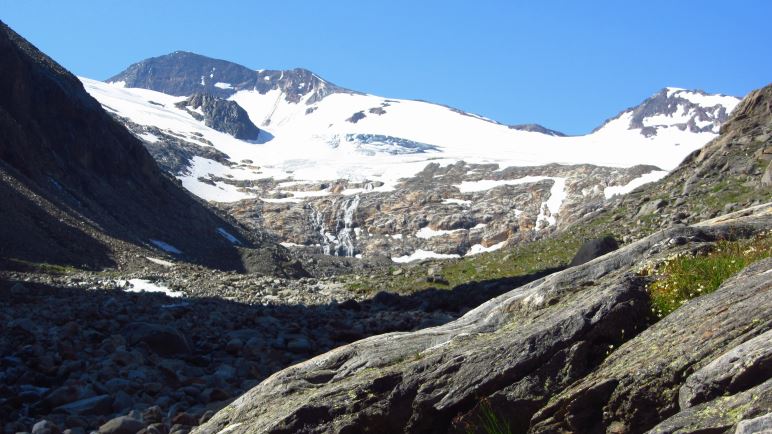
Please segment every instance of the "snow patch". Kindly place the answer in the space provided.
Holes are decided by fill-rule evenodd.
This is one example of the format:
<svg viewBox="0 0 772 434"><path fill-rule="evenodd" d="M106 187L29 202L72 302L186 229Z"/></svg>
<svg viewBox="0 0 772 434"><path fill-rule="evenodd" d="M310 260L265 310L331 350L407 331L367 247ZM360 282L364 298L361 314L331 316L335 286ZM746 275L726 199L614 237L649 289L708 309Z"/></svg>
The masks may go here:
<svg viewBox="0 0 772 434"><path fill-rule="evenodd" d="M681 90L674 93L675 96L685 99L695 104L705 107L712 107L719 105L726 107L727 112L731 112L739 102L739 99L735 97L717 94L710 95L687 91L688 90Z"/></svg>
<svg viewBox="0 0 772 434"><path fill-rule="evenodd" d="M127 281L118 281L118 284L124 286L128 283L128 287L123 291L135 293L148 292L158 292L163 293L168 296L176 298L184 296L184 293L180 291L174 291L163 285L152 282L146 279L131 279Z"/></svg>
<svg viewBox="0 0 772 434"><path fill-rule="evenodd" d="M417 238L428 239L435 237L453 233L466 230L465 229L443 230L432 230L429 226L425 226L417 231L415 235Z"/></svg>
<svg viewBox="0 0 772 434"><path fill-rule="evenodd" d="M446 198L445 200L444 198L442 204L453 204L465 207L471 205L472 201L470 200L466 200L451 198Z"/></svg>
<svg viewBox="0 0 772 434"><path fill-rule="evenodd" d="M540 214L537 217L537 223L536 227L538 228L541 221L546 221L550 225L556 225L556 215L559 211L566 196L565 185L565 178L555 177L556 178L551 178L554 182L550 190L550 196L546 202L542 205ZM549 216L545 215L548 210L549 212Z"/></svg>
<svg viewBox="0 0 772 434"><path fill-rule="evenodd" d="M150 239L150 242L154 245L160 249L165 251L168 253L176 254L177 255L182 254L182 251L181 251L175 247L165 242L158 240L154 239Z"/></svg>
<svg viewBox="0 0 772 434"><path fill-rule="evenodd" d="M466 256L471 256L483 253L492 252L500 249L506 245L506 240L499 243L492 245L488 247L485 247L481 244L477 244L473 245L465 255Z"/></svg>
<svg viewBox="0 0 772 434"><path fill-rule="evenodd" d="M169 261L158 258L150 257L146 256L145 258L151 262L167 267L171 267L174 266L174 263Z"/></svg>
<svg viewBox="0 0 772 434"><path fill-rule="evenodd" d="M138 135L138 137L145 141L152 143L154 143L160 140L159 137L155 136L154 134L148 133L143 133Z"/></svg>
<svg viewBox="0 0 772 434"><path fill-rule="evenodd" d="M235 245L240 245L242 244L239 239L234 236L221 227L218 227L217 230L218 234L219 234L231 243Z"/></svg>
<svg viewBox="0 0 772 434"><path fill-rule="evenodd" d="M619 186L612 186L606 187L603 191L604 195L607 199L616 195L629 193L636 188L645 184L657 181L666 176L670 172L664 171L652 171L634 179L625 185Z"/></svg>
<svg viewBox="0 0 772 434"><path fill-rule="evenodd" d="M213 85L216 87L222 89L234 89L234 88L230 83L218 82Z"/></svg>
<svg viewBox="0 0 772 434"><path fill-rule="evenodd" d="M202 182L198 178L209 179L211 175L223 178L230 174L235 179L258 179L255 174L242 169L233 169L218 162L197 156L193 156L186 175L178 177L181 181L184 187L196 195L208 201L225 202L233 202L249 198L256 197L251 193L243 191L234 185L223 182L216 182L212 181L215 185L208 182Z"/></svg>
<svg viewBox="0 0 772 434"><path fill-rule="evenodd" d="M442 254L431 251L421 250L423 249L419 249L409 255L406 255L398 257L391 257L392 261L396 263L406 263L415 261L419 260L430 259L448 259L457 258L461 257L457 254Z"/></svg>

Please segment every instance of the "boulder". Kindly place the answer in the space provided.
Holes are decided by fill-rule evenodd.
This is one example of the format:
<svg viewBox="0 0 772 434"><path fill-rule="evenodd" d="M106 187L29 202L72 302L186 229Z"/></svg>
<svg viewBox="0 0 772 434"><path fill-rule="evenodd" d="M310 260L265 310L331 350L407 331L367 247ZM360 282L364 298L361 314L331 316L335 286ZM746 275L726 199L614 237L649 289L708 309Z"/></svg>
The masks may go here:
<svg viewBox="0 0 772 434"><path fill-rule="evenodd" d="M762 419L753 423L746 421L741 430L739 425L743 419L751 419L768 414L772 405L772 378L757 387L735 395L716 398L715 400L688 408L663 421L647 432L647 434L696 434L734 432L748 432L758 434L763 431L754 430L756 426L770 425L768 420ZM737 431L731 429L737 425Z"/></svg>
<svg viewBox="0 0 772 434"><path fill-rule="evenodd" d="M643 432L679 410L678 396L684 373L707 365L741 343L768 331L772 324L758 318L772 318L772 282L767 275L772 266L772 259L766 259L747 267L744 271L723 283L715 292L692 300L620 347L609 356L599 368L556 396L533 417L530 433L551 433L564 431L583 432L603 432L613 425L622 426L630 433ZM700 374L703 379L720 377ZM772 401L767 401L766 407L772 406ZM727 379L739 377L729 374Z"/></svg>
<svg viewBox="0 0 772 434"><path fill-rule="evenodd" d="M41 420L33 425L31 432L31 434L61 434L61 429L57 425L50 421L46 420Z"/></svg>
<svg viewBox="0 0 772 434"><path fill-rule="evenodd" d="M679 390L679 404L681 409L705 402L719 396L733 394L739 391L747 389L760 383L766 379L772 378L772 329L733 348L688 377L685 383Z"/></svg>
<svg viewBox="0 0 772 434"><path fill-rule="evenodd" d="M61 412L77 415L106 415L112 413L112 408L113 398L108 395L100 395L76 401L60 406L55 409Z"/></svg>
<svg viewBox="0 0 772 434"><path fill-rule="evenodd" d="M572 260L569 266L575 266L583 264L601 256L616 250L620 247L617 242L612 236L607 236L597 239L589 240L583 243Z"/></svg>
<svg viewBox="0 0 772 434"><path fill-rule="evenodd" d="M652 200L645 203L639 210L636 217L641 217L658 212L661 209L668 205L668 201L661 199Z"/></svg>
<svg viewBox="0 0 772 434"><path fill-rule="evenodd" d="M135 322L126 326L123 333L129 343L135 345L141 342L145 344L153 351L162 356L173 356L179 354L189 353L191 349L185 337L173 327L163 325L140 322Z"/></svg>
<svg viewBox="0 0 772 434"><path fill-rule="evenodd" d="M772 433L772 413L768 413L764 415L756 418L743 420L738 423L735 434L768 434Z"/></svg>
<svg viewBox="0 0 772 434"><path fill-rule="evenodd" d="M127 416L121 416L110 420L99 427L98 434L135 434L139 431L145 428L143 422L137 419Z"/></svg>

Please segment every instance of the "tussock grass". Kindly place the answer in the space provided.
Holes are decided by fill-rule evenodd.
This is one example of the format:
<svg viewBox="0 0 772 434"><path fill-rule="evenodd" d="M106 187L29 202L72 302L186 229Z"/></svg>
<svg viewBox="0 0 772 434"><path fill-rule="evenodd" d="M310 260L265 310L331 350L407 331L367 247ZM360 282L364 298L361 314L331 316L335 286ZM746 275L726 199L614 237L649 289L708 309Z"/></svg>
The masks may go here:
<svg viewBox="0 0 772 434"><path fill-rule="evenodd" d="M487 434L511 434L512 432L510 425L505 421L502 420L493 410L487 400L482 400L479 407L480 411L479 416L479 427L467 429L467 433L474 433L483 432Z"/></svg>
<svg viewBox="0 0 772 434"><path fill-rule="evenodd" d="M717 242L714 249L706 254L699 255L683 254L672 257L660 264L643 270L641 274L654 276L656 280L648 285L653 314L658 318L666 316L691 299L715 291L724 281L752 263L772 255L772 231L768 231L746 240Z"/></svg>

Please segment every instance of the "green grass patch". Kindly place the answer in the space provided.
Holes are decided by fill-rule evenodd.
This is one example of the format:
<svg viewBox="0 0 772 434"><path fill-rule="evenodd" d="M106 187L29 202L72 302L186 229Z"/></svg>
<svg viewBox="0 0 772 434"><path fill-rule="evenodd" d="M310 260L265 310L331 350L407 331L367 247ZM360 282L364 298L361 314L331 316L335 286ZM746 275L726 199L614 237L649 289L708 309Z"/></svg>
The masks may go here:
<svg viewBox="0 0 772 434"><path fill-rule="evenodd" d="M714 291L726 280L750 264L754 262L772 255L772 232L768 231L751 239L735 241L719 241L713 250L706 254L700 255L682 254L669 259L651 269L646 269L641 273L654 275L657 279L648 286L653 314L659 318L666 316L691 299Z"/></svg>
<svg viewBox="0 0 772 434"><path fill-rule="evenodd" d="M0 263L5 262L8 268L16 271L29 272L36 272L62 275L75 273L81 270L71 266L45 263L38 263L15 258L0 258Z"/></svg>
<svg viewBox="0 0 772 434"><path fill-rule="evenodd" d="M485 400L480 402L479 411L479 427L476 429L471 428L467 430L468 433L473 434L481 431L487 434L511 434L512 432L509 423L503 420L494 412L489 403Z"/></svg>

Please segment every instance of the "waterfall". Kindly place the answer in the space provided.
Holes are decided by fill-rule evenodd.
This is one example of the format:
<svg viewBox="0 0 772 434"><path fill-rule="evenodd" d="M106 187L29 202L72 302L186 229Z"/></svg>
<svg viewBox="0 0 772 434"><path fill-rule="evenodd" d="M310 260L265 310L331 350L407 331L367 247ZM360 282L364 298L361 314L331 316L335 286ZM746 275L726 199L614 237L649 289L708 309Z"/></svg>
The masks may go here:
<svg viewBox="0 0 772 434"><path fill-rule="evenodd" d="M311 217L312 225L319 234L321 238L321 245L323 249L323 253L327 255L331 255L331 234L327 231L323 213L318 209L312 205L308 204L311 212Z"/></svg>
<svg viewBox="0 0 772 434"><path fill-rule="evenodd" d="M323 211L316 208L312 205L309 205L311 216L311 222L313 227L320 235L323 253L327 255L344 256L354 256L356 235L354 229L354 220L355 214L360 202L360 195L356 196L334 201L330 207L332 215L334 219L334 225L331 230L327 228Z"/></svg>
<svg viewBox="0 0 772 434"><path fill-rule="evenodd" d="M343 247L346 256L354 256L354 243L355 239L353 218L360 201L360 196L356 195L345 202L342 208L344 212L342 221L343 226L338 233L339 246Z"/></svg>

